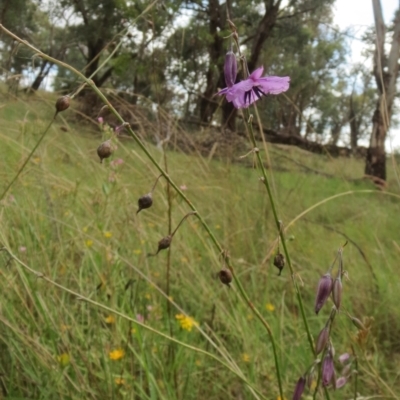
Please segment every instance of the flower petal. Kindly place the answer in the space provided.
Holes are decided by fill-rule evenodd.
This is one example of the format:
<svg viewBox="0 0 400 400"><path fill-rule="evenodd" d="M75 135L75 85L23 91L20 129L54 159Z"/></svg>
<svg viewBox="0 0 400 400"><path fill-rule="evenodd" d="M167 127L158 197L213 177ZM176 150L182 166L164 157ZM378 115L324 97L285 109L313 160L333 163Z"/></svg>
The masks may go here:
<svg viewBox="0 0 400 400"><path fill-rule="evenodd" d="M252 81L257 81L262 76L264 68L261 66L252 72L248 78L249 79L254 80Z"/></svg>
<svg viewBox="0 0 400 400"><path fill-rule="evenodd" d="M268 76L270 77L263 77L258 79L257 81L257 85L262 89L265 94L278 94L287 91L289 87L290 81L290 77L289 77Z"/></svg>

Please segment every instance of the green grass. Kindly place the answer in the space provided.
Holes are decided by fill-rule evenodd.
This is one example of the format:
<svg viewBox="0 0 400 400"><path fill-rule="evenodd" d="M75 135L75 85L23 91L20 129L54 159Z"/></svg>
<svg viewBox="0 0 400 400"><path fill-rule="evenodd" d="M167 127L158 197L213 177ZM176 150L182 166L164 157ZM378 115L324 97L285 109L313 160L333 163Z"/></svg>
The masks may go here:
<svg viewBox="0 0 400 400"><path fill-rule="evenodd" d="M251 399L254 393L237 375L244 376L249 385L267 399L277 399L279 394L270 342L266 332L241 299L235 286L230 290L214 277L223 266L222 259L195 217L189 217L175 235L171 248L170 295L179 310L164 297L167 283L167 250L153 258L146 255L156 251L158 241L168 234L168 203L165 180L161 179L154 193L154 206L136 215L137 199L150 190L158 174L132 140L120 141L113 157L100 165L95 149L108 134L94 125L77 123L72 109L59 115L43 142L0 206L0 242L28 266L53 281L98 304L81 299L26 270L5 252L1 252L0 361L0 390L10 398L60 399ZM364 161L313 155L297 149L270 145L273 180L280 218L286 226L302 212L311 209L287 231L288 246L301 289L312 334L316 337L330 314L331 300L316 317L313 308L316 285L334 258L336 250L348 239L343 258L349 279L344 279L343 309L359 318L373 321L367 338L361 345L356 339L357 330L343 312L337 316L331 333L337 356L354 348L359 358L359 393L365 396L392 396L400 391L398 375L400 325L398 265L400 242L398 238L400 202L399 187L390 169L388 192L379 192L369 181L361 180ZM290 400L296 382L313 361L300 315L289 271L285 269L279 278L273 263L277 235L265 189L259 180L260 172L248 167L249 158L237 163L214 160L170 150L167 154L170 175L177 184L187 186L187 195L203 216L232 258L235 270L252 301L269 323L277 342L285 395ZM55 98L41 94L31 99L1 98L0 191L12 179L53 116ZM211 339L202 336L195 327L190 331L182 329L176 317L182 310L192 317ZM174 195L172 209L172 228L190 209ZM158 332L216 356L237 370L236 374L211 357L169 340ZM118 315L98 306L108 307L134 319L140 314L155 332L151 332ZM351 398L354 388L354 377L347 386L329 395L331 399ZM149 140L147 146L158 162L163 163L163 155ZM119 348L125 353L120 360L110 360L110 352ZM333 176L329 177L304 169L300 164ZM109 162L118 158L124 159L123 165L113 166ZM354 193L327 201L330 197L350 191Z"/></svg>

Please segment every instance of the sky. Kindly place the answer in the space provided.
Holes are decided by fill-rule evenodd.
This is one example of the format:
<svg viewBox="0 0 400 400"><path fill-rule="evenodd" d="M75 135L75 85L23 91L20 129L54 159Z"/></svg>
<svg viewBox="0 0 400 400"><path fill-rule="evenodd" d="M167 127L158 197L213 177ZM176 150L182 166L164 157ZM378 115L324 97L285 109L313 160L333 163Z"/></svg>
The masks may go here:
<svg viewBox="0 0 400 400"><path fill-rule="evenodd" d="M362 62L370 64L372 69L372 60L368 59L362 56L363 45L360 39L367 27L374 25L374 21L372 4L372 0L336 0L334 19L334 23L341 29L351 28L354 39L350 39L351 53L349 60L351 63ZM396 10L400 7L400 0L381 0L383 15L386 26L392 21ZM390 129L386 144L386 149L390 152L395 149L400 149L400 129ZM368 145L368 143L358 143L364 145Z"/></svg>

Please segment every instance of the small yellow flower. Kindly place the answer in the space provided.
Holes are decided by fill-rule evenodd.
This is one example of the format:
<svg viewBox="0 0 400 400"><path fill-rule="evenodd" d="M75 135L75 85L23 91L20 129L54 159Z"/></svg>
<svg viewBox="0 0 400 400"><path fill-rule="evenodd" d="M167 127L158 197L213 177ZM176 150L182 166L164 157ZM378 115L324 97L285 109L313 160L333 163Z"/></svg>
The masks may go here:
<svg viewBox="0 0 400 400"><path fill-rule="evenodd" d="M72 213L68 210L64 212L64 216L67 217L69 217L71 214Z"/></svg>
<svg viewBox="0 0 400 400"><path fill-rule="evenodd" d="M36 164L39 164L41 162L41 158L39 157L35 157L31 160Z"/></svg>
<svg viewBox="0 0 400 400"><path fill-rule="evenodd" d="M111 238L112 237L112 233L109 231L105 231L104 233L104 237L107 238Z"/></svg>
<svg viewBox="0 0 400 400"><path fill-rule="evenodd" d="M155 277L159 277L160 275L160 273L158 272L153 272L153 276Z"/></svg>
<svg viewBox="0 0 400 400"><path fill-rule="evenodd" d="M181 257L181 262L183 263L187 263L188 261L189 260L185 257Z"/></svg>
<svg viewBox="0 0 400 400"><path fill-rule="evenodd" d="M63 367L67 366L70 362L70 357L68 353L63 353L59 355L58 354L57 359L58 363Z"/></svg>
<svg viewBox="0 0 400 400"><path fill-rule="evenodd" d="M275 306L273 304L269 303L267 303L265 307L267 311L272 312L275 310Z"/></svg>
<svg viewBox="0 0 400 400"><path fill-rule="evenodd" d="M282 397L284 398L282 399L280 395L279 397L278 395L277 400L283 400L287 400L286 397Z"/></svg>
<svg viewBox="0 0 400 400"><path fill-rule="evenodd" d="M142 251L141 249L134 249L133 252L134 254L139 255L143 252Z"/></svg>
<svg viewBox="0 0 400 400"><path fill-rule="evenodd" d="M221 227L218 223L216 226L215 224L215 229L219 230L220 228L221 230Z"/></svg>
<svg viewBox="0 0 400 400"><path fill-rule="evenodd" d="M116 385L123 385L125 384L125 380L123 378L119 377L117 377L116 379L115 377L115 381L114 379Z"/></svg>
<svg viewBox="0 0 400 400"><path fill-rule="evenodd" d="M112 360L119 360L124 357L125 354L123 349L119 348L114 350L109 353L109 358Z"/></svg>
<svg viewBox="0 0 400 400"><path fill-rule="evenodd" d="M150 300L151 299L151 295L148 293L147 293L143 296L148 300Z"/></svg>
<svg viewBox="0 0 400 400"><path fill-rule="evenodd" d="M200 360L196 360L195 363L196 366L201 366L202 365Z"/></svg>
<svg viewBox="0 0 400 400"><path fill-rule="evenodd" d="M89 239L90 240L86 240L85 243L86 247L90 248L91 246L92 248L93 242L93 241Z"/></svg>
<svg viewBox="0 0 400 400"><path fill-rule="evenodd" d="M147 242L146 241L142 239L140 242L142 246L143 245Z"/></svg>
<svg viewBox="0 0 400 400"><path fill-rule="evenodd" d="M84 226L82 230L85 234L88 230L88 227L86 226L85 228Z"/></svg>
<svg viewBox="0 0 400 400"><path fill-rule="evenodd" d="M108 324L114 324L116 320L115 321L115 317L114 315L110 315L105 318L105 322Z"/></svg>
<svg viewBox="0 0 400 400"><path fill-rule="evenodd" d="M132 328L131 331L132 334L136 334L137 331L136 328Z"/></svg>
<svg viewBox="0 0 400 400"><path fill-rule="evenodd" d="M246 363L250 362L250 357L247 353L243 353L242 356L242 360Z"/></svg>
<svg viewBox="0 0 400 400"><path fill-rule="evenodd" d="M178 320L181 327L181 328L190 332L194 326L198 326L198 324L192 317L186 316L183 314L178 314L174 317Z"/></svg>

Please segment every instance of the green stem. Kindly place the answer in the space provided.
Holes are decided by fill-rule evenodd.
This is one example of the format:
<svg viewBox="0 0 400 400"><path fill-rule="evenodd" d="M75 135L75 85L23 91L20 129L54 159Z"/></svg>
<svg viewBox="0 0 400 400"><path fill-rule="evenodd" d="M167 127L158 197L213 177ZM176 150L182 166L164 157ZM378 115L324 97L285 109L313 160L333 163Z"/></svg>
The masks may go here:
<svg viewBox="0 0 400 400"><path fill-rule="evenodd" d="M8 185L3 192L0 197L0 202L5 196L9 190L18 178L33 155L46 135L51 126L54 121L57 114L57 111L56 113L47 127L42 134L38 141L35 145L31 151L23 164L18 171L14 177Z"/></svg>
<svg viewBox="0 0 400 400"><path fill-rule="evenodd" d="M189 199L185 195L151 154L144 144L130 126L127 126L127 130L136 143L155 167L164 177L182 199L196 215L198 219L208 234L211 240L222 255L224 250L210 229L206 222ZM101 100L107 105L111 111L121 123L126 123L122 117L112 105L105 96L97 87L92 80L85 77L81 72L67 64L47 55L36 48L26 41L17 36L0 24L0 29L14 39L32 50L42 58L67 69L81 78L87 85L91 87ZM241 295L255 316L262 324L267 331L272 343L280 393L281 398L283 398L283 393L275 342L272 335L272 331L267 322L250 300L234 271L229 256L225 255L226 264L232 273L234 280Z"/></svg>
<svg viewBox="0 0 400 400"><path fill-rule="evenodd" d="M260 155L259 151L255 151L259 166L263 175L263 182L268 194L275 223L278 230L284 252L291 275L293 285L295 289L296 295L303 321L306 331L309 344L313 354L315 357L315 352L314 343L306 317L303 302L298 284L296 280L290 256L287 247L284 233L284 229L282 229L280 220L279 220L275 204L274 196L273 196L266 170ZM244 110L245 117L249 131L252 144L255 149L257 147L250 114L249 109Z"/></svg>

